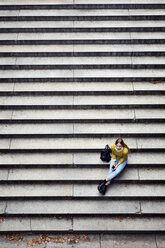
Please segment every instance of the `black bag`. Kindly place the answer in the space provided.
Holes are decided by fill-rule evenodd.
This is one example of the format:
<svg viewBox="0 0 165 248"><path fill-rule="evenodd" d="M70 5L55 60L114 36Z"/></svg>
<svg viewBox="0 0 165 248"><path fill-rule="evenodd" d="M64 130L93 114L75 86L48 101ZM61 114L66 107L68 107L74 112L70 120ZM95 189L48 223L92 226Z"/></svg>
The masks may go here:
<svg viewBox="0 0 165 248"><path fill-rule="evenodd" d="M105 194L107 187L105 184L106 182L106 180L102 180L98 186L98 190L102 195L106 195Z"/></svg>
<svg viewBox="0 0 165 248"><path fill-rule="evenodd" d="M109 145L106 145L104 149L102 150L101 151L100 159L103 161L109 162L111 160L111 156L110 153L111 149L110 149Z"/></svg>

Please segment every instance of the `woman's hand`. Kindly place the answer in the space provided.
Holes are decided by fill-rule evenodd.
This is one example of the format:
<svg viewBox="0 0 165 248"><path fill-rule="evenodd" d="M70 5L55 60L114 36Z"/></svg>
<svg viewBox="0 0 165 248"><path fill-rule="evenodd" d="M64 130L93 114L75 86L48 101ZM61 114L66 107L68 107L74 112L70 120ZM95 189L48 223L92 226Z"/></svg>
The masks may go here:
<svg viewBox="0 0 165 248"><path fill-rule="evenodd" d="M116 161L113 161L112 167L113 166L114 166Z"/></svg>
<svg viewBox="0 0 165 248"><path fill-rule="evenodd" d="M114 169L116 170L119 165L119 162L115 167Z"/></svg>

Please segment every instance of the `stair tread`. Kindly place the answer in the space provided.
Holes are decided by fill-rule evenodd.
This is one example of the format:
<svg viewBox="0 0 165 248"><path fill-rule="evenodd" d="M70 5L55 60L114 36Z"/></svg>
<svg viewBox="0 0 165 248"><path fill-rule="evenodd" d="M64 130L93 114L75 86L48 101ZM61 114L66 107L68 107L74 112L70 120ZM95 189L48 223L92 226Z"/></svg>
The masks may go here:
<svg viewBox="0 0 165 248"><path fill-rule="evenodd" d="M67 182L74 181L96 181L103 180L107 176L109 168L83 168L47 168L49 169L43 168L15 168L11 169L1 169L2 173L1 180L4 180L8 182L13 181L17 182L18 181L27 181L31 180L36 181L45 181L43 180L53 181L62 180ZM165 181L165 168L161 168L157 166L149 168L125 168L125 171L112 180L117 181L123 181L123 182L128 180L133 181L133 180L138 181L160 181ZM9 173L6 172L9 170Z"/></svg>
<svg viewBox="0 0 165 248"><path fill-rule="evenodd" d="M73 164L80 165L78 164L85 165L93 165L102 163L100 159L100 153L77 153L67 153L63 151L64 152L58 153L44 153L38 152L34 153L30 153L30 157L28 153L7 153L5 154L1 153L0 156L1 160L0 161L0 165L7 164L5 165L19 164L17 165L23 164L27 164L31 163L36 164L59 164L57 165ZM154 165L164 164L165 159L165 155L164 152L156 152L150 151L152 152L145 153L141 153L141 157L140 155L140 151L139 153L132 153L132 151L129 155L129 163L132 164L156 164Z"/></svg>
<svg viewBox="0 0 165 248"><path fill-rule="evenodd" d="M41 183L33 184L26 183L22 184L9 184L1 184L0 196L3 200L3 197L19 197L23 198L30 197L35 197L36 201L38 197L62 197L66 197L66 199L70 197L85 197L89 200L96 197L100 197L100 200L103 200L97 189L98 184L94 183L88 184L63 184L61 188L61 184L45 184ZM130 183L121 182L113 180L113 181L107 190L106 194L104 198L112 199L117 198L123 201L127 196L127 198L132 197L138 199L143 196L145 201L149 196L155 199L158 197L165 197L164 188L164 183L155 183L153 184L145 182L143 184L139 182L134 183L128 182ZM74 187L74 191L72 191L73 189Z"/></svg>

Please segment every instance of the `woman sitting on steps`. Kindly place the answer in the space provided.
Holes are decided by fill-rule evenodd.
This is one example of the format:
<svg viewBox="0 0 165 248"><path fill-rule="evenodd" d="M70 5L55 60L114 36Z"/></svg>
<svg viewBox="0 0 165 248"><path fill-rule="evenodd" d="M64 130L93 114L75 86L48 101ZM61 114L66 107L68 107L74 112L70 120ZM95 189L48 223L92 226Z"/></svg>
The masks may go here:
<svg viewBox="0 0 165 248"><path fill-rule="evenodd" d="M117 176L124 168L128 161L128 154L130 151L129 147L124 143L123 139L119 138L118 138L115 143L111 146L112 154L112 158L110 162L110 164L109 171L107 176L105 185L108 186L113 178Z"/></svg>

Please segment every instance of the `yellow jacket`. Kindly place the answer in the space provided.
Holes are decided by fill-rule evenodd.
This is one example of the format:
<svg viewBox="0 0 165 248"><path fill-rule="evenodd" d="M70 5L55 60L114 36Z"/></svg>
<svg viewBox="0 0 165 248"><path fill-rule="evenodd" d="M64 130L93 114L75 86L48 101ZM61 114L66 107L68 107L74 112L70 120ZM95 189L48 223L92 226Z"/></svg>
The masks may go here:
<svg viewBox="0 0 165 248"><path fill-rule="evenodd" d="M128 152L128 148L124 147L123 146L123 150L121 152L117 152L115 148L116 145L114 143L111 147L112 153L112 157L115 162L116 158L116 157L120 158L118 163L120 164L125 160L127 156L129 151Z"/></svg>

